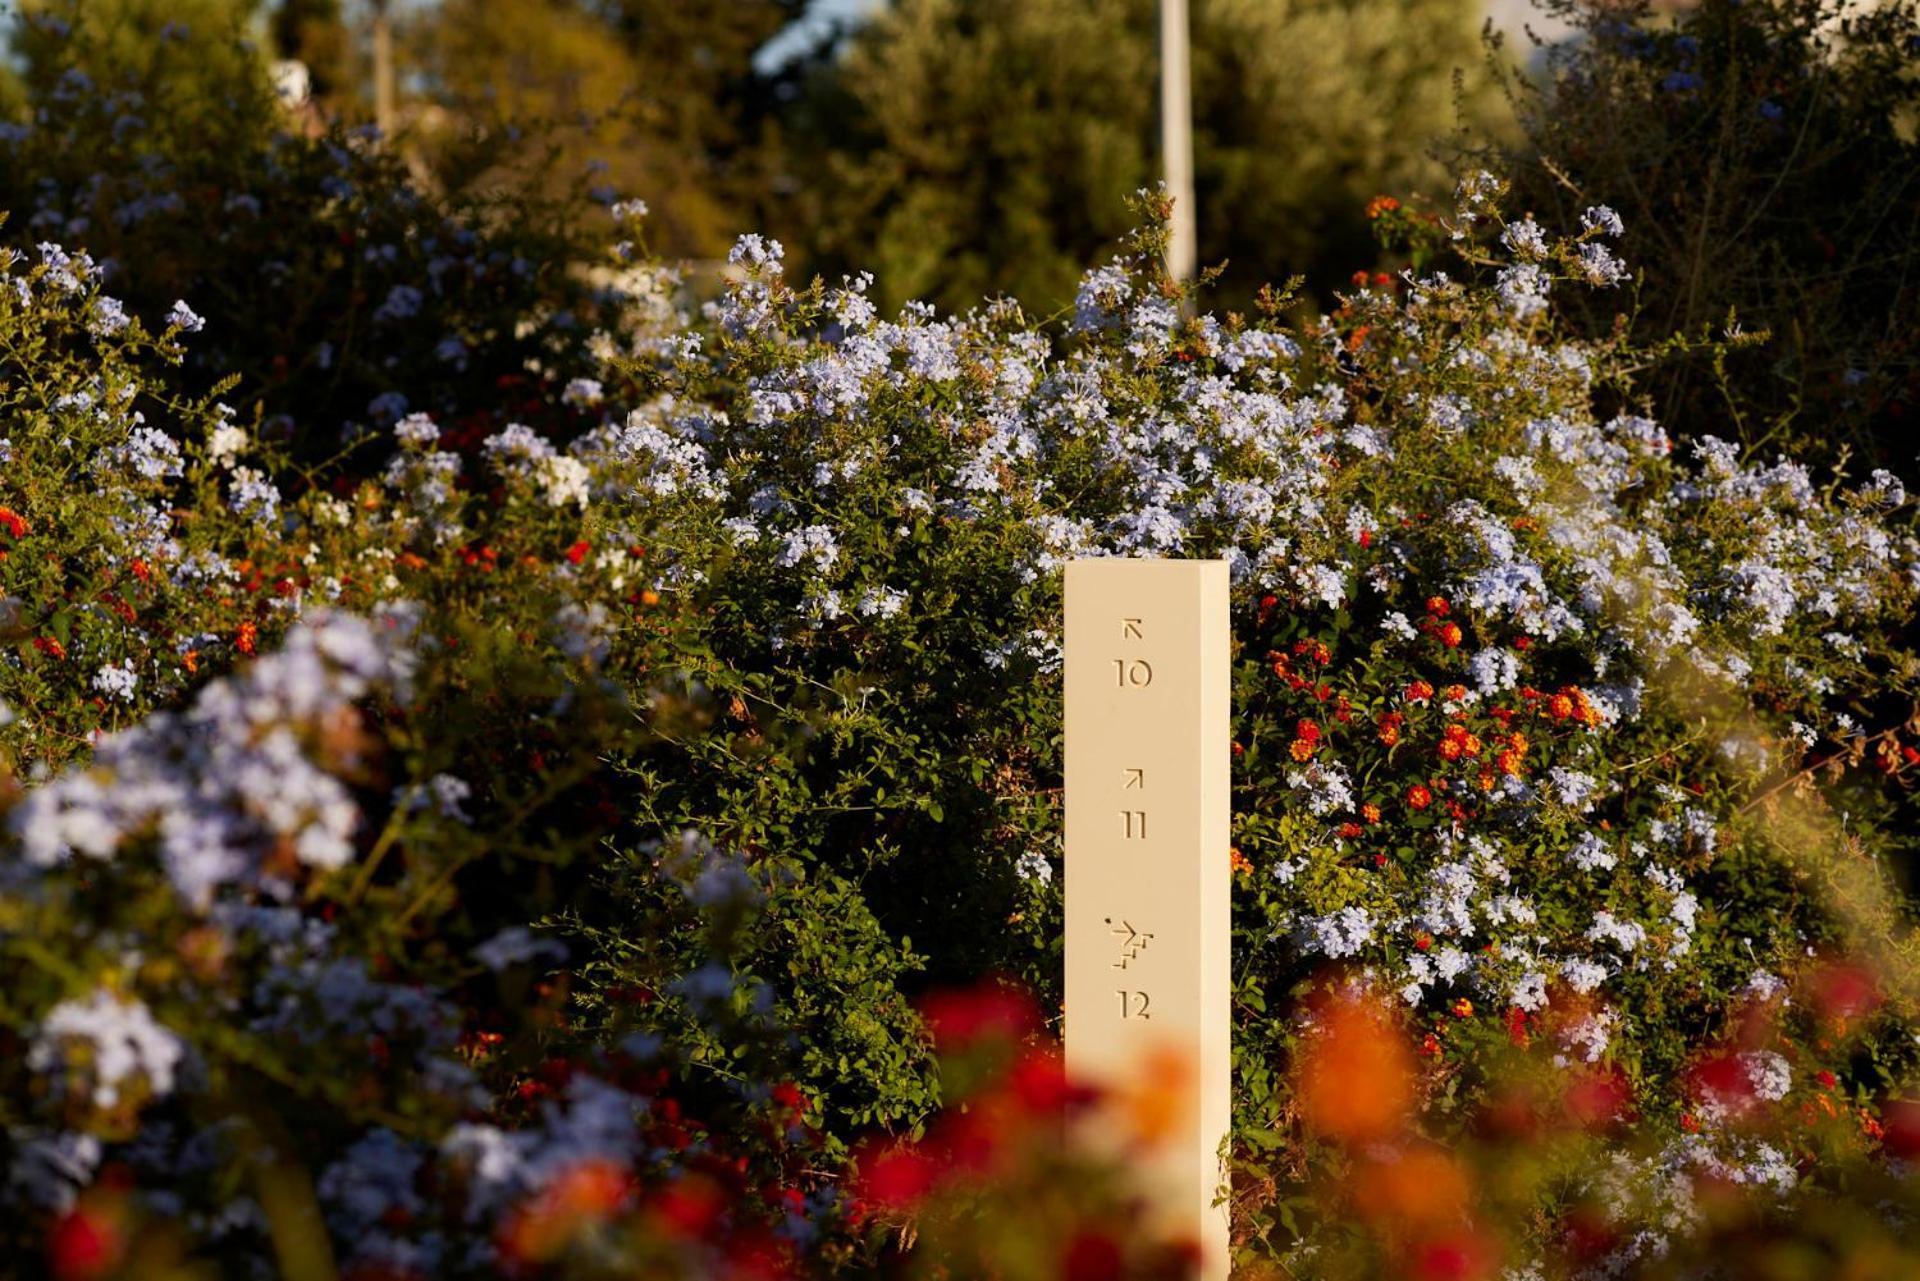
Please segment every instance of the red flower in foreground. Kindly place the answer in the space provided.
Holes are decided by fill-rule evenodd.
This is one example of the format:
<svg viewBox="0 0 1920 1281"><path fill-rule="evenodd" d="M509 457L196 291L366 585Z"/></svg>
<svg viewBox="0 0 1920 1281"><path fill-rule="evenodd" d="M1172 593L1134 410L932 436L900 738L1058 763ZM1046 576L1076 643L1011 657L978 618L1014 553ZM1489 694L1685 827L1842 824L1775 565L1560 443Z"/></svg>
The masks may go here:
<svg viewBox="0 0 1920 1281"><path fill-rule="evenodd" d="M102 1205L97 1198L85 1200L54 1223L47 1237L47 1254L50 1274L59 1281L87 1281L108 1276L118 1268L125 1250L126 1243L118 1215L111 1204Z"/></svg>
<svg viewBox="0 0 1920 1281"><path fill-rule="evenodd" d="M1471 1281L1492 1275L1496 1256L1486 1242L1467 1235L1459 1235L1424 1243L1415 1250L1411 1275L1417 1281Z"/></svg>
<svg viewBox="0 0 1920 1281"><path fill-rule="evenodd" d="M1863 968L1851 964L1840 963L1825 966L1810 977L1809 986L1816 1005L1828 1018L1844 1022L1863 1016L1877 1009L1884 999L1873 976Z"/></svg>
<svg viewBox="0 0 1920 1281"><path fill-rule="evenodd" d="M1884 1110L1884 1119L1880 1136L1887 1151L1898 1157L1910 1159L1920 1155L1920 1103L1912 1100L1896 1100L1889 1103Z"/></svg>
<svg viewBox="0 0 1920 1281"><path fill-rule="evenodd" d="M1617 1069L1609 1072L1588 1072L1575 1079L1566 1090L1563 1100L1569 1119L1582 1128L1592 1130L1603 1129L1624 1118L1631 1102L1631 1088Z"/></svg>
<svg viewBox="0 0 1920 1281"><path fill-rule="evenodd" d="M910 1208L935 1189L938 1182L939 1170L937 1162L915 1147L899 1147L858 1163L857 1199L885 1208L898 1210Z"/></svg>
<svg viewBox="0 0 1920 1281"><path fill-rule="evenodd" d="M0 507L0 526L4 526L13 539L18 540L30 532L31 526L26 520L10 508L6 507Z"/></svg>
<svg viewBox="0 0 1920 1281"><path fill-rule="evenodd" d="M1407 791L1407 801L1411 808L1418 810L1425 810L1432 803L1432 794L1426 786L1419 784L1415 784Z"/></svg>
<svg viewBox="0 0 1920 1281"><path fill-rule="evenodd" d="M1082 1228L1070 1239L1062 1255L1059 1275L1063 1281L1105 1281L1122 1275L1124 1260L1120 1246L1112 1237L1102 1232Z"/></svg>
<svg viewBox="0 0 1920 1281"><path fill-rule="evenodd" d="M1030 997L1014 989L995 984L988 984L976 988L932 994L922 1004L921 1013L940 1050L945 1052L988 1035L1017 1040L1036 1030L1040 1023L1038 1011Z"/></svg>

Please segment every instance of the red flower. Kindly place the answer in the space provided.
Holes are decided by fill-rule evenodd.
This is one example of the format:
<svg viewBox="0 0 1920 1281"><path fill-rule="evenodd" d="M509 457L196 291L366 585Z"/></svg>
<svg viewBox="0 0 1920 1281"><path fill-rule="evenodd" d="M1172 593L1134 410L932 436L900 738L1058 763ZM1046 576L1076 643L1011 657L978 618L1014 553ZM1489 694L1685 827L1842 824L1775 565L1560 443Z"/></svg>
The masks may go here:
<svg viewBox="0 0 1920 1281"><path fill-rule="evenodd" d="M1563 1097L1563 1103L1570 1118L1583 1129L1596 1130L1609 1126L1624 1117L1631 1100L1631 1088L1617 1069L1607 1072L1587 1072L1570 1084Z"/></svg>
<svg viewBox="0 0 1920 1281"><path fill-rule="evenodd" d="M1432 616L1438 618L1445 618L1450 612L1450 606L1444 598L1436 595L1428 598L1425 604L1426 610Z"/></svg>
<svg viewBox="0 0 1920 1281"><path fill-rule="evenodd" d="M989 1035L1019 1040L1038 1028L1040 1020L1032 999L1018 990L995 984L986 984L976 988L935 993L922 1003L921 1013L942 1052Z"/></svg>
<svg viewBox="0 0 1920 1281"><path fill-rule="evenodd" d="M1884 1111L1884 1124L1880 1136L1887 1150L1897 1157L1910 1158L1920 1155L1920 1102L1909 1100L1896 1100L1888 1104Z"/></svg>
<svg viewBox="0 0 1920 1281"><path fill-rule="evenodd" d="M668 1234L683 1240L698 1240L704 1237L723 1211L724 1199L720 1189L704 1179L695 1176L680 1179L666 1188L654 1199L651 1209L652 1216Z"/></svg>
<svg viewBox="0 0 1920 1281"><path fill-rule="evenodd" d="M1411 1281L1475 1281L1491 1275L1495 1262L1492 1252L1486 1244L1471 1237L1461 1236L1426 1242L1415 1253Z"/></svg>
<svg viewBox="0 0 1920 1281"><path fill-rule="evenodd" d="M1082 1228L1072 1237L1062 1255L1059 1275L1063 1281L1105 1281L1123 1275L1124 1260L1120 1246L1112 1237L1094 1230Z"/></svg>
<svg viewBox="0 0 1920 1281"><path fill-rule="evenodd" d="M1840 963L1826 966L1811 976L1810 985L1816 1006L1829 1018L1844 1022L1867 1014L1878 1008L1884 999L1872 975L1863 968L1852 964Z"/></svg>
<svg viewBox="0 0 1920 1281"><path fill-rule="evenodd" d="M1407 802L1414 810L1424 810L1431 804L1432 794L1426 786L1419 784L1415 784L1407 791Z"/></svg>
<svg viewBox="0 0 1920 1281"><path fill-rule="evenodd" d="M592 547L587 540L578 540L569 546L566 552L566 557L572 564L577 565L581 564Z"/></svg>
<svg viewBox="0 0 1920 1281"><path fill-rule="evenodd" d="M1035 1051L1023 1055L1009 1072L1006 1081L1007 1094L1032 1114L1056 1114L1070 1107L1085 1105L1098 1097L1098 1091L1068 1079L1061 1055L1050 1051Z"/></svg>
<svg viewBox="0 0 1920 1281"><path fill-rule="evenodd" d="M936 1185L938 1170L932 1159L916 1148L902 1146L861 1164L858 1187L860 1199L891 1209L909 1208L931 1192Z"/></svg>
<svg viewBox="0 0 1920 1281"><path fill-rule="evenodd" d="M31 526L25 519L8 507L0 507L0 526L4 526L13 539L18 540L30 532Z"/></svg>
<svg viewBox="0 0 1920 1281"><path fill-rule="evenodd" d="M112 1204L101 1205L96 1197L90 1204L86 1199L54 1223L48 1234L47 1247L49 1270L58 1281L90 1281L110 1275L120 1265L126 1244L117 1214L111 1212Z"/></svg>

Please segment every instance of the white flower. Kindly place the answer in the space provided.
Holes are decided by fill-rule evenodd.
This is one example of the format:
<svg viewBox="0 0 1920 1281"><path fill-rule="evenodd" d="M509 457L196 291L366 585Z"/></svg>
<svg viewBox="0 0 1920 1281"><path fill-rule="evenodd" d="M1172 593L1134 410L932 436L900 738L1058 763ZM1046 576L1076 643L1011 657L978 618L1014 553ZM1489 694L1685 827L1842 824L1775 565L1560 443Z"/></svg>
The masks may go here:
<svg viewBox="0 0 1920 1281"><path fill-rule="evenodd" d="M558 507L573 503L583 508L588 504L591 474L586 465L575 457L556 455L540 459L535 464L537 477L543 488L545 501L549 506Z"/></svg>
<svg viewBox="0 0 1920 1281"><path fill-rule="evenodd" d="M208 456L217 466L232 467L237 462L238 458L250 445L250 437L244 429L230 424L221 424L210 433L208 445Z"/></svg>
<svg viewBox="0 0 1920 1281"><path fill-rule="evenodd" d="M91 687L110 698L114 698L131 704L138 681L131 659L127 659L117 666L107 665L100 668L92 678Z"/></svg>
<svg viewBox="0 0 1920 1281"><path fill-rule="evenodd" d="M1576 993L1587 994L1599 987L1609 975L1605 967L1583 958L1570 958L1561 964L1561 974Z"/></svg>
<svg viewBox="0 0 1920 1281"><path fill-rule="evenodd" d="M142 1001L116 996L102 989L84 1001L66 1000L55 1006L42 1021L27 1052L27 1067L38 1072L62 1071L70 1065L70 1049L75 1042L86 1044L86 1072L92 1083L92 1102L106 1109L118 1104L122 1084L140 1077L155 1097L170 1093L186 1049L178 1036L156 1021Z"/></svg>
<svg viewBox="0 0 1920 1281"><path fill-rule="evenodd" d="M440 430L427 413L413 413L401 418L393 428L394 434L402 443L424 448L433 446L440 439Z"/></svg>

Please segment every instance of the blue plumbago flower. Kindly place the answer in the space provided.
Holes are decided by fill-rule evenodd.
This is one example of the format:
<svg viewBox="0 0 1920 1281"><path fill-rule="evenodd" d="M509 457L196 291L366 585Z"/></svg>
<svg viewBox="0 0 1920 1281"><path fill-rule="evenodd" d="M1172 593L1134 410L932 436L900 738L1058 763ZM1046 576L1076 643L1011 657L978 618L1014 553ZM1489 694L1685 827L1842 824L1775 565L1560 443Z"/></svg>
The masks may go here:
<svg viewBox="0 0 1920 1281"><path fill-rule="evenodd" d="M587 378L575 378L569 382L562 394L562 402L575 408L584 409L599 404L604 398L604 388L598 380Z"/></svg>
<svg viewBox="0 0 1920 1281"><path fill-rule="evenodd" d="M1624 234L1624 226L1618 214L1607 205L1589 206L1583 213L1581 223L1583 231L1594 232L1614 237L1618 237Z"/></svg>
<svg viewBox="0 0 1920 1281"><path fill-rule="evenodd" d="M391 287L386 297L372 315L375 322L392 322L413 317L418 313L424 301L424 294L413 286L398 284Z"/></svg>
<svg viewBox="0 0 1920 1281"><path fill-rule="evenodd" d="M1546 310L1551 281L1543 267L1533 263L1521 263L1502 269L1496 277L1496 291L1502 303L1516 319L1525 320L1537 316Z"/></svg>
<svg viewBox="0 0 1920 1281"><path fill-rule="evenodd" d="M1578 260L1587 282L1598 287L1612 287L1628 277L1629 273L1625 265L1612 251L1602 244L1590 242L1581 244L1578 248Z"/></svg>
<svg viewBox="0 0 1920 1281"><path fill-rule="evenodd" d="M186 333L198 333L204 328L204 320L194 312L184 300L177 300L168 313L167 322L170 327L176 327Z"/></svg>
<svg viewBox="0 0 1920 1281"><path fill-rule="evenodd" d="M119 300L102 294L96 299L88 321L88 329L96 335L104 337L116 335L125 329L130 322L130 318Z"/></svg>
<svg viewBox="0 0 1920 1281"><path fill-rule="evenodd" d="M262 525L271 525L277 520L281 498L279 489L260 472L248 467L237 467L233 470L228 504L237 513L250 517Z"/></svg>
<svg viewBox="0 0 1920 1281"><path fill-rule="evenodd" d="M1548 247L1543 231L1533 219L1528 218L1508 225L1502 232L1501 241L1507 248L1523 258L1536 259L1546 256Z"/></svg>
<svg viewBox="0 0 1920 1281"><path fill-rule="evenodd" d="M368 403L368 414L377 422L393 422L399 420L407 412L409 405L408 396L398 391L387 391L377 395Z"/></svg>

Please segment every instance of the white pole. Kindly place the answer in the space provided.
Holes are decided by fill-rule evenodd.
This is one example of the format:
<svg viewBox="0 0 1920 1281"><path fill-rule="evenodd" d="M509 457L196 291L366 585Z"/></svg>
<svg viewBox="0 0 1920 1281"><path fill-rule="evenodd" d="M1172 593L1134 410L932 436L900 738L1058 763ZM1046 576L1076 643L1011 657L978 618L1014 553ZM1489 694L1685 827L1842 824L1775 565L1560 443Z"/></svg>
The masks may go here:
<svg viewBox="0 0 1920 1281"><path fill-rule="evenodd" d="M388 0L372 0L372 29L371 33L375 123L385 138L390 141L395 125L396 110L395 75L392 25Z"/></svg>
<svg viewBox="0 0 1920 1281"><path fill-rule="evenodd" d="M1161 100L1162 144L1166 187L1174 202L1167 267L1175 279L1190 280L1197 270L1196 226L1193 183L1188 0L1160 0Z"/></svg>

